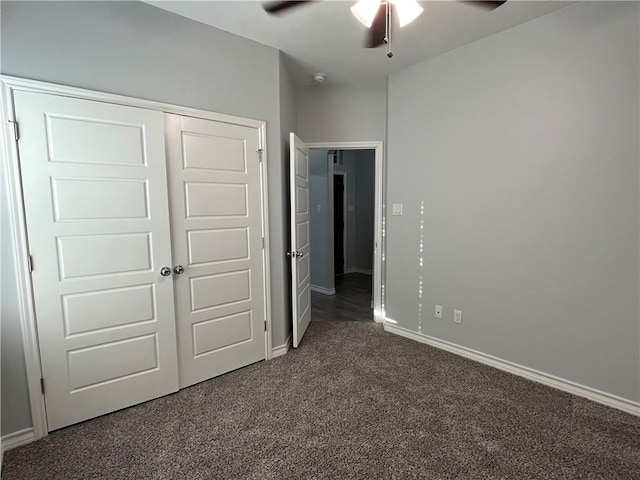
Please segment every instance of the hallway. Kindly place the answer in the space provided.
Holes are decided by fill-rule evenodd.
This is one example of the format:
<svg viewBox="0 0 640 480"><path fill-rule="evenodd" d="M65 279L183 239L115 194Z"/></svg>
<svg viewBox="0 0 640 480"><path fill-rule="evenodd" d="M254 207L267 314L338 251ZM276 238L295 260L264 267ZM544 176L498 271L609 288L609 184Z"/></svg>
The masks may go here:
<svg viewBox="0 0 640 480"><path fill-rule="evenodd" d="M372 276L359 273L352 273L335 277L335 295L326 295L315 292L311 294L312 316L312 321L332 320L347 321L373 321L373 310L371 306L372 298Z"/></svg>

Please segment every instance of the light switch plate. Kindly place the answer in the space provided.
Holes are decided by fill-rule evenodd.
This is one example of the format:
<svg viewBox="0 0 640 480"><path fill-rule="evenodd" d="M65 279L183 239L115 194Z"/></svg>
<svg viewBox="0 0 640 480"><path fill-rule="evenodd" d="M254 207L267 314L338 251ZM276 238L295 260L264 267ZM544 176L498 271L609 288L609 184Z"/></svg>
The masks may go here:
<svg viewBox="0 0 640 480"><path fill-rule="evenodd" d="M461 324L462 324L462 311L460 310L454 310L454 323Z"/></svg>
<svg viewBox="0 0 640 480"><path fill-rule="evenodd" d="M397 216L401 216L403 213L403 204L393 204L392 207L392 215Z"/></svg>

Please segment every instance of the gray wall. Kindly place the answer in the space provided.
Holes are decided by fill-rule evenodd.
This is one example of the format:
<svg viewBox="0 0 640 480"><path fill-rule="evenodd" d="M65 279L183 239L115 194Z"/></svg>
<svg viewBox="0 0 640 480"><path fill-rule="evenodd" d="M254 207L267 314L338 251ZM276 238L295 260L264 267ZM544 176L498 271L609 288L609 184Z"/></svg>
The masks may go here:
<svg viewBox="0 0 640 480"><path fill-rule="evenodd" d="M386 313L401 326L635 401L640 400L639 301L639 100L639 4L628 2L581 2L389 76L388 165L388 204L404 203L404 216L387 216ZM464 310L463 326L452 324L453 308ZM445 318L439 321L432 316L435 303L445 306ZM423 278L423 297L419 298L418 281Z"/></svg>
<svg viewBox="0 0 640 480"><path fill-rule="evenodd" d="M345 219L347 240L345 255L346 259L346 269L355 267L356 249L356 201L355 196L356 174L356 150L347 150L338 152L342 159L342 165L336 164L332 167L334 172L342 172L346 173L345 193L346 195L346 215ZM333 217L331 217L331 223L333 226ZM333 240L333 232L331 237ZM331 183L334 180L330 179Z"/></svg>
<svg viewBox="0 0 640 480"><path fill-rule="evenodd" d="M312 149L309 154L310 182L309 186L310 206L311 285L330 290L334 288L333 239L333 230L332 217L330 213L329 190L329 173L327 157L328 151Z"/></svg>
<svg viewBox="0 0 640 480"><path fill-rule="evenodd" d="M271 263L272 279L275 278L280 285L285 285L282 294L272 295L273 329L273 346L277 347L288 341L292 328L291 322L292 314L290 283L291 272L290 265L287 260L286 252L290 250L290 216L288 204L289 194L289 133L296 131L296 111L295 90L291 76L283 60L283 55L279 51L279 80L281 151L281 161L275 158L275 165L270 165L269 172L269 189L276 185L280 184L280 200L284 205L280 214L272 215L269 219L271 231ZM271 182L271 177L277 169L276 182ZM283 315L278 319L275 315Z"/></svg>
<svg viewBox="0 0 640 480"><path fill-rule="evenodd" d="M0 243L2 255L0 257L0 326L1 332L0 341L1 365L0 369L2 398L0 415L2 419L1 426L2 435L31 427L31 418L26 377L26 373L19 315L19 299L15 279L15 265L13 255L13 240L10 230L10 224L7 191L4 175L4 165L0 165L0 187Z"/></svg>
<svg viewBox="0 0 640 480"><path fill-rule="evenodd" d="M375 195L375 150L356 150L355 195L355 232L356 236L355 241L356 246L353 263L354 267L365 270L372 271L373 267L374 241Z"/></svg>
<svg viewBox="0 0 640 480"><path fill-rule="evenodd" d="M341 152L343 160L343 165L334 165L334 172L344 171L347 175L346 189L347 205L346 225L347 229L346 270L355 268L365 270L372 270L373 258L374 234L375 179L375 150L347 150Z"/></svg>
<svg viewBox="0 0 640 480"><path fill-rule="evenodd" d="M295 107L291 105L293 88L280 73L279 52L274 49L215 29L142 3L133 2L1 2L1 72L6 74L148 99L267 121L267 151L268 155L270 234L271 238L273 346L285 343L289 322L286 292L288 288L282 254L286 250L283 221L286 217L284 190L286 170L281 164L284 155L281 129L284 124L288 127L295 122ZM24 386L20 354L8 356L9 351L2 348L2 368L16 373L12 376L2 376L3 434L9 433L8 418L24 419L29 405L13 401ZM14 345L20 341L13 316L5 316L5 310L14 311L11 301L3 304L3 343ZM3 247L3 261L10 255ZM281 126L281 109L286 119ZM14 428L29 426L19 423Z"/></svg>
<svg viewBox="0 0 640 480"><path fill-rule="evenodd" d="M386 113L386 82L378 82L364 84L350 85L299 86L296 91L297 105L297 123L298 133L302 140L307 142L354 141L382 141L385 137Z"/></svg>

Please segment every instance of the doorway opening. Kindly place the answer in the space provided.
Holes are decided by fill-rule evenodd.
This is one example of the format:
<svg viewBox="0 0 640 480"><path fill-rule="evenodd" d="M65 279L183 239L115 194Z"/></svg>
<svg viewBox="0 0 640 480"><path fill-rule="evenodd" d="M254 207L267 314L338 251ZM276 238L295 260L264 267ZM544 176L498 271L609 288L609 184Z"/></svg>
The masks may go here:
<svg viewBox="0 0 640 480"><path fill-rule="evenodd" d="M383 219L383 194L384 174L383 143L379 141L322 143L307 144L292 131L290 135L290 228L291 250L286 253L290 260L291 273L292 343L294 348L298 347L312 319L311 294L312 290L327 297L336 295L336 290L333 212L334 213L334 188L333 175L335 171L343 171L345 155L359 155L357 151L372 151L373 169L368 175L373 177L373 209L369 205L361 210L373 216L373 229L367 242L371 250L350 248L348 239L353 238L349 230L351 210L356 211L356 206L349 203L349 192L355 192L355 186L365 182L356 182L351 189L348 185L355 180L355 172L347 173L344 183L347 194L345 227L348 245L342 250L346 259L343 263L344 273L361 273L373 277L368 282L370 290L365 320L372 318L378 323L383 323L385 318L383 296L384 287L382 281L384 224ZM370 267L350 266L349 258L356 259L356 252L370 260ZM310 196L319 192L326 198L322 203ZM318 285L317 277L321 273L326 279L325 285ZM322 151L317 161L311 161L311 155L316 155L318 150ZM315 253L311 255L311 242L315 245ZM312 222L312 214L319 216ZM360 267L367 272L357 272ZM324 228L312 229L320 225Z"/></svg>
<svg viewBox="0 0 640 480"><path fill-rule="evenodd" d="M309 151L309 178L311 282L312 299L311 306L313 318L341 320L374 320L374 261L376 245L375 227L376 199L376 150L371 148L329 150L311 147Z"/></svg>
<svg viewBox="0 0 640 480"><path fill-rule="evenodd" d="M345 223L347 217L346 212L347 203L346 194L346 172L333 172L333 190L334 194L333 201L334 248L334 275L336 276L345 274L346 267L345 256L347 241Z"/></svg>

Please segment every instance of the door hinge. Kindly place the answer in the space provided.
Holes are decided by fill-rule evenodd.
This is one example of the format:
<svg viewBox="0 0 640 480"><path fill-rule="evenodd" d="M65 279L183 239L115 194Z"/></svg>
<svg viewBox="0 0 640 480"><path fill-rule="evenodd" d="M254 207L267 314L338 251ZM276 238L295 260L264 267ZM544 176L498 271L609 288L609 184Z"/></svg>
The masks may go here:
<svg viewBox="0 0 640 480"><path fill-rule="evenodd" d="M30 273L33 272L34 269L33 264L33 259L32 255L28 255L28 268Z"/></svg>
<svg viewBox="0 0 640 480"><path fill-rule="evenodd" d="M262 163L263 161L263 157L264 149L259 149L257 150L259 162Z"/></svg>
<svg viewBox="0 0 640 480"><path fill-rule="evenodd" d="M264 330L266 333L267 329L267 320L264 320Z"/></svg>
<svg viewBox="0 0 640 480"><path fill-rule="evenodd" d="M8 120L8 122L13 124L14 130L14 135L15 141L18 141L20 137L19 133L19 129L18 122L17 122L13 120Z"/></svg>
<svg viewBox="0 0 640 480"><path fill-rule="evenodd" d="M45 385L43 377L42 379L41 377L40 382L41 390L42 394L45 394Z"/></svg>

